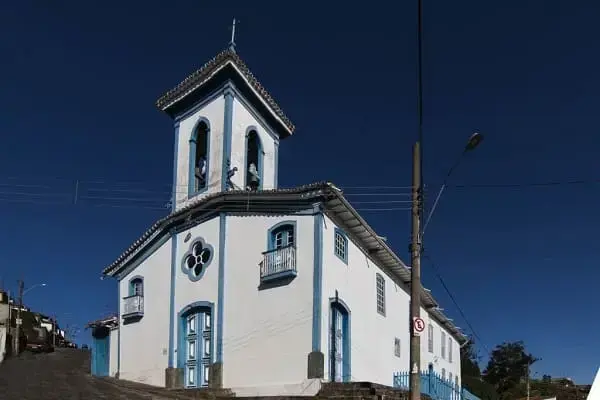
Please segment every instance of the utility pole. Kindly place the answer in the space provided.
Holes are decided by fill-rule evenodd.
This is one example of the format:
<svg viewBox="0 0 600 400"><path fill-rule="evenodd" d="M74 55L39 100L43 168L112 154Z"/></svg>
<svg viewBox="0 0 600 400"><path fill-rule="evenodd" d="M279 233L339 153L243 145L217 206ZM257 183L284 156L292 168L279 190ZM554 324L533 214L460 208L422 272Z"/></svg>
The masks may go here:
<svg viewBox="0 0 600 400"><path fill-rule="evenodd" d="M420 224L422 195L421 184L421 155L420 142L415 142L413 150L412 204L411 245L410 244L411 260L411 289L410 314L411 318L410 335L410 380L409 384L410 396L410 400L421 400L420 379L420 374L421 370L420 365L421 353L420 336L416 332L413 325L416 318L420 318L421 298L422 291L421 286L420 261L421 261L421 229Z"/></svg>
<svg viewBox="0 0 600 400"><path fill-rule="evenodd" d="M23 306L23 300L24 284L23 280L18 280L19 290L19 297L17 315L16 321L15 348L14 346L15 351L15 355L19 356L20 352L20 338L22 321L21 316L21 310Z"/></svg>

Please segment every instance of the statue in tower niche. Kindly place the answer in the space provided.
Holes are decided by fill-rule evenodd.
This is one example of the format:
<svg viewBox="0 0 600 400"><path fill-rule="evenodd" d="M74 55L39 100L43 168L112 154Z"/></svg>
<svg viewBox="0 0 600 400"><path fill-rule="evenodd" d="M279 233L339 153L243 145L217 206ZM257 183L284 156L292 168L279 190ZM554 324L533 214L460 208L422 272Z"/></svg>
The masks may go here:
<svg viewBox="0 0 600 400"><path fill-rule="evenodd" d="M204 157L200 157L197 164L195 168L195 174L197 181L197 188L201 188L205 187L206 183L206 160Z"/></svg>
<svg viewBox="0 0 600 400"><path fill-rule="evenodd" d="M256 165L252 162L251 162L248 167L249 182L248 189L254 191L258 189L260 180L258 172Z"/></svg>

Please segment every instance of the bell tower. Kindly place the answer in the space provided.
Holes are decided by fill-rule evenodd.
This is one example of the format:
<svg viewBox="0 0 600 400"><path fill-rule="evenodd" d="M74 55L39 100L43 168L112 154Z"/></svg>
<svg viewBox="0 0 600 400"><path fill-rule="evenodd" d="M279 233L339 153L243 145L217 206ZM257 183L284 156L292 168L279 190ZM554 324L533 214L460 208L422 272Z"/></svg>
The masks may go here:
<svg viewBox="0 0 600 400"><path fill-rule="evenodd" d="M204 196L230 190L259 190L276 189L278 185L278 150L280 141L292 135L295 128L265 88L261 85L235 51L233 33L230 46L157 100L157 107L168 114L174 121L175 133L172 210L177 210Z"/></svg>

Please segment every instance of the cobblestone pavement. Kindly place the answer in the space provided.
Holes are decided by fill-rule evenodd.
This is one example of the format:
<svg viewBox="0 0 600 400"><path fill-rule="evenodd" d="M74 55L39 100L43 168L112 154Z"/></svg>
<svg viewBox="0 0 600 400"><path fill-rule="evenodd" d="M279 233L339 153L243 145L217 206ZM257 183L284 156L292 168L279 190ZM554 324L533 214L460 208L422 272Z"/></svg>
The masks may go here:
<svg viewBox="0 0 600 400"><path fill-rule="evenodd" d="M90 352L85 350L65 349L57 349L57 351L47 354L38 354L24 353L18 357L5 360L0 366L0 400L73 400L77 399L88 400L104 399L117 400L125 399L130 400L162 400L168 398L155 394L150 394L138 388L124 387L117 385L105 380L95 378L90 375Z"/></svg>

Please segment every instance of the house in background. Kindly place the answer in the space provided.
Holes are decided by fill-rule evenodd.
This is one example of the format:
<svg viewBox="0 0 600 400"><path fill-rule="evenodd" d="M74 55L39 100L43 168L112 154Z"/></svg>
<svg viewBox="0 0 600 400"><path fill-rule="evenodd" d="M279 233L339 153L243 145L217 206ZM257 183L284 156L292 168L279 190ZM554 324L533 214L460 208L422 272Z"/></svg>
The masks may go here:
<svg viewBox="0 0 600 400"><path fill-rule="evenodd" d="M93 343L91 349L91 373L95 376L118 376L118 370L117 366L118 358L116 354L118 350L118 328L119 320L118 316L111 316L88 323L86 328L92 330Z"/></svg>
<svg viewBox="0 0 600 400"><path fill-rule="evenodd" d="M35 314L36 319L39 323L42 328L46 329L49 339L53 346L59 345L65 342L64 331L61 330L56 320L48 316L44 315L40 313Z"/></svg>
<svg viewBox="0 0 600 400"><path fill-rule="evenodd" d="M102 272L117 279L120 305L119 326L101 330L101 359L109 358L102 371L123 379L160 386L194 388L230 388L239 396L252 395L315 394L324 381L367 381L393 386L395 373L409 370L409 292L410 270L346 199L337 187L329 183L315 183L288 189L279 188L279 145L294 134L294 125L233 49L223 51L159 99L156 106L174 120L174 156L172 212L155 223ZM442 312L429 291L423 291L421 314L427 325L421 348L422 365L460 386L460 345L467 339Z"/></svg>

